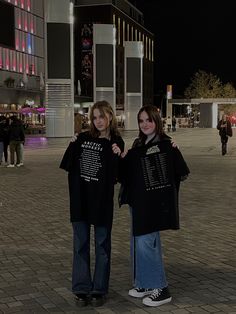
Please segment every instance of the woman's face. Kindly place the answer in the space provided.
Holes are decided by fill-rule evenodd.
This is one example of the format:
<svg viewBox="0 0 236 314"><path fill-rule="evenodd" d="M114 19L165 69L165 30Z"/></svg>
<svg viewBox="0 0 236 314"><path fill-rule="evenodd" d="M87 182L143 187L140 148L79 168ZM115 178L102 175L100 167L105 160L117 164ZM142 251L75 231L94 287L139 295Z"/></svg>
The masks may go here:
<svg viewBox="0 0 236 314"><path fill-rule="evenodd" d="M106 112L104 117L99 110L100 109L94 109L93 114L93 122L95 127L99 132L103 132L107 130L109 128L110 122L110 115L107 113Z"/></svg>
<svg viewBox="0 0 236 314"><path fill-rule="evenodd" d="M147 136L150 136L155 134L156 132L156 126L154 121L150 121L150 120L146 112L144 110L139 116L139 127L142 132Z"/></svg>

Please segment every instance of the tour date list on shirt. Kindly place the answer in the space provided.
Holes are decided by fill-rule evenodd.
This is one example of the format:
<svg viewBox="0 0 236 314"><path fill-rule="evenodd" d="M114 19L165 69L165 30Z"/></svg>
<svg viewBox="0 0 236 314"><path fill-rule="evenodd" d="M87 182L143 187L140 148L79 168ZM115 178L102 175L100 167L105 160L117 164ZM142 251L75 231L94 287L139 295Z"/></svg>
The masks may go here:
<svg viewBox="0 0 236 314"><path fill-rule="evenodd" d="M103 147L101 143L98 143L89 141L85 141L81 146L80 165L80 175L84 180L88 182L93 181L99 181L99 173L102 167L102 157Z"/></svg>

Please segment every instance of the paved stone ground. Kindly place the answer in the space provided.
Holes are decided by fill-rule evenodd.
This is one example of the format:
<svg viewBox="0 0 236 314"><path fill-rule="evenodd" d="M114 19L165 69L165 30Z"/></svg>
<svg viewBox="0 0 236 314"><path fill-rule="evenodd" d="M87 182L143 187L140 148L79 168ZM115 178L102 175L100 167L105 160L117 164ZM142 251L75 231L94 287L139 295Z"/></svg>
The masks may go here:
<svg viewBox="0 0 236 314"><path fill-rule="evenodd" d="M78 307L70 291L72 248L72 234L69 219L67 183L67 174L58 168L59 163L69 140L63 139L27 138L25 149L25 166L21 168L0 168L0 313L82 313L86 314L99 313L109 314L114 313L160 313L164 314L213 313L236 313L236 181L236 134L229 141L229 154L222 157L220 153L220 145L218 133L213 129L179 129L172 136L179 146L191 170L190 178L182 184L180 196L181 227L179 231L162 231L162 238L165 266L170 288L173 298L172 303L156 308L144 307L140 301L129 297L126 293L131 286L129 258L129 216L127 207L118 208L116 204L113 232L112 268L111 272L110 291L107 302L103 307L95 308L90 307L82 308ZM136 132L124 132L124 137L129 147Z"/></svg>

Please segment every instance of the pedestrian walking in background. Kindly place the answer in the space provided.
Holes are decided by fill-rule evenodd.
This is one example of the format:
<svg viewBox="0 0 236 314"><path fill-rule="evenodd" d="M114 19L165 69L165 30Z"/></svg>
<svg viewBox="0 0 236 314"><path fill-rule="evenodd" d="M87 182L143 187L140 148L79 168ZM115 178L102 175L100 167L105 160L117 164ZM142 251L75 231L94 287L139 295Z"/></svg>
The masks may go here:
<svg viewBox="0 0 236 314"><path fill-rule="evenodd" d="M5 164L8 164L8 154L9 138L9 123L10 119L9 118L5 118L4 125L4 156Z"/></svg>
<svg viewBox="0 0 236 314"><path fill-rule="evenodd" d="M0 116L0 165L1 165L3 161L4 145L4 135L5 137L4 130L5 118L2 116Z"/></svg>
<svg viewBox="0 0 236 314"><path fill-rule="evenodd" d="M174 115L172 118L172 131L175 132L176 130L176 122L177 124L176 118Z"/></svg>
<svg viewBox="0 0 236 314"><path fill-rule="evenodd" d="M180 181L186 179L189 173L189 170L179 149L171 142L171 138L164 133L160 116L155 106L143 106L138 113L139 136L134 142L132 147L126 155L122 154L123 162L121 181L122 181L120 198L119 201L121 205L126 203L130 205L132 221L132 235L131 248L133 264L133 288L127 293L131 296L137 298L143 298L142 303L147 306L155 307L170 302L172 298L168 286L162 256L162 252L160 236L160 230L175 229L179 229L178 194Z"/></svg>
<svg viewBox="0 0 236 314"><path fill-rule="evenodd" d="M221 139L222 149L222 155L224 155L227 153L227 149L228 137L232 137L233 134L232 129L231 123L226 114L223 114L221 120L218 122L217 127L218 131L219 129L219 135Z"/></svg>
<svg viewBox="0 0 236 314"><path fill-rule="evenodd" d="M23 145L25 141L25 137L24 128L22 123L16 116L12 116L14 117L11 117L11 122L9 128L9 137L10 157L10 164L7 166L8 168L15 167L15 153L16 155L16 166L19 167L23 166Z"/></svg>
<svg viewBox="0 0 236 314"><path fill-rule="evenodd" d="M113 206L114 186L117 181L117 176L119 157L124 148L124 142L118 131L116 119L112 108L108 102L104 101L99 101L93 105L90 111L90 127L89 131L81 132L75 141L70 143L63 157L60 167L68 172L68 176L70 200L70 214L73 230L73 256L72 279L72 291L76 296L79 305L86 305L90 303L95 306L101 306L105 301L105 297L108 293L110 272L111 254L111 235L113 216ZM93 275L91 274L90 261L90 235L91 225L94 229L95 249L95 266Z"/></svg>
<svg viewBox="0 0 236 314"><path fill-rule="evenodd" d="M167 131L170 132L171 130L172 120L169 115L166 120L167 127Z"/></svg>

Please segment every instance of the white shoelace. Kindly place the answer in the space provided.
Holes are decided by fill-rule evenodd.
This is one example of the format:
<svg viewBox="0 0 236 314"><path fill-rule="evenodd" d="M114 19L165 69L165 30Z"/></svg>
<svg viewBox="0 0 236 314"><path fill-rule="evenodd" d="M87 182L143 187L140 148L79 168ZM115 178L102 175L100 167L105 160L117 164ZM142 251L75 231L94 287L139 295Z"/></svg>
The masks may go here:
<svg viewBox="0 0 236 314"><path fill-rule="evenodd" d="M154 289L152 293L149 297L154 299L155 298L159 296L160 296L160 295L162 291L162 289L158 288L160 289Z"/></svg>

